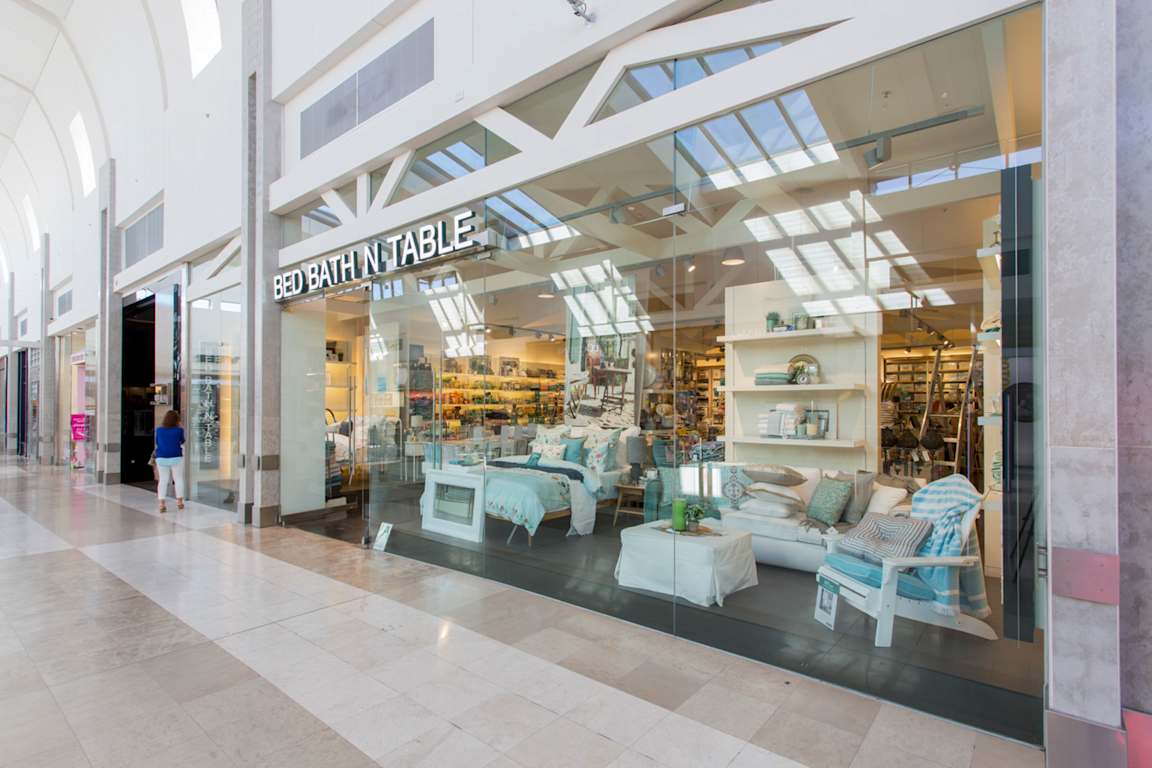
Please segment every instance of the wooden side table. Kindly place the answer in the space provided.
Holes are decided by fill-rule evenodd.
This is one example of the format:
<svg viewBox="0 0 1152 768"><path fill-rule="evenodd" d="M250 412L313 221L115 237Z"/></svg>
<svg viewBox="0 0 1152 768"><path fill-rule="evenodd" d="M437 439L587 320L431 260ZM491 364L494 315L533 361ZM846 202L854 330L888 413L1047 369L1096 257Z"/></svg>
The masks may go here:
<svg viewBox="0 0 1152 768"><path fill-rule="evenodd" d="M616 508L613 519L613 526L615 527L620 513L644 515L645 486L626 483L617 483L618 496Z"/></svg>

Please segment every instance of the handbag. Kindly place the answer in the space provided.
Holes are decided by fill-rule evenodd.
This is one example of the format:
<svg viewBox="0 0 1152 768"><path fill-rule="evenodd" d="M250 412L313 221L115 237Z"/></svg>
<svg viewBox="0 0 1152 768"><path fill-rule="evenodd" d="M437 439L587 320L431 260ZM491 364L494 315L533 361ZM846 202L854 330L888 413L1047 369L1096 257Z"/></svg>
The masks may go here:
<svg viewBox="0 0 1152 768"><path fill-rule="evenodd" d="M920 444L926 449L930 451L938 450L944 446L944 440L938 430L933 427L929 427L920 441Z"/></svg>
<svg viewBox="0 0 1152 768"><path fill-rule="evenodd" d="M158 466L156 460L156 452L154 448L147 463L152 469L153 479L158 482L159 480L159 475Z"/></svg>

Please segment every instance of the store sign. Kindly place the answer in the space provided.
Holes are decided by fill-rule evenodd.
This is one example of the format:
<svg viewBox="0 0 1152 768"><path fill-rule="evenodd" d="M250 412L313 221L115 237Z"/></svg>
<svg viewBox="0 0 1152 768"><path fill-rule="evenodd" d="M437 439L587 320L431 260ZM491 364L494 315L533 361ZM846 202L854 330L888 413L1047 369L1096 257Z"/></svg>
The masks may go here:
<svg viewBox="0 0 1152 768"><path fill-rule="evenodd" d="M397 269L409 267L480 245L476 237L475 212L468 210L452 216L451 221L443 221L418 227L367 245L361 250L356 249L286 271L273 277L273 297L275 301L282 301L312 292L345 284Z"/></svg>

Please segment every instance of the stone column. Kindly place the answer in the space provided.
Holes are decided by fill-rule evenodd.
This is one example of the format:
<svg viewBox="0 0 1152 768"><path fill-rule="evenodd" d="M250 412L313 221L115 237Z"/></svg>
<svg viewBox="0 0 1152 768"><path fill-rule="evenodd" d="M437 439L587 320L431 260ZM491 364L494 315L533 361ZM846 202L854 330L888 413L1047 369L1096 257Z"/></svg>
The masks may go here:
<svg viewBox="0 0 1152 768"><path fill-rule="evenodd" d="M15 317L15 272L10 272L8 276L8 300L7 337L9 341L7 349L7 385L6 412L7 434L6 446L8 454L15 454L19 451L17 426L18 422L18 392L16 346L13 342L18 337L19 333Z"/></svg>
<svg viewBox="0 0 1152 768"><path fill-rule="evenodd" d="M1130 619L1120 611L1120 502L1142 483L1148 488L1152 418L1132 411L1149 385L1142 370L1139 384L1131 382L1134 350L1147 351L1152 305L1146 295L1147 283L1131 272L1133 259L1148 262L1147 241L1132 245L1137 251L1125 254L1125 238L1136 231L1135 221L1121 227L1124 212L1134 212L1131 185L1142 186L1147 203L1148 146L1139 146L1142 162L1121 147L1136 144L1119 122L1132 108L1119 91L1143 89L1143 109L1149 104L1147 72L1140 83L1117 80L1135 54L1118 44L1132 33L1127 17L1147 16L1147 4L1125 0L1051 0L1046 4L1045 149L1047 330L1046 337L1047 420L1049 456L1047 488L1049 523L1050 611L1047 638L1048 709L1045 724L1049 767L1126 768L1129 738L1122 725L1122 691L1138 694L1122 681L1121 626ZM1129 453L1121 448L1121 441L1143 442ZM1147 600L1148 568L1139 595ZM1147 41L1136 36L1129 44L1143 48ZM1147 684L1147 652L1140 673ZM1152 534L1147 514L1140 523Z"/></svg>
<svg viewBox="0 0 1152 768"><path fill-rule="evenodd" d="M121 240L115 224L115 161L110 159L101 167L98 187L99 201L99 228L100 250L98 284L99 300L97 374L96 458L98 483L115 484L120 482L121 459L122 377L122 305L112 281L121 264Z"/></svg>
<svg viewBox="0 0 1152 768"><path fill-rule="evenodd" d="M242 99L244 120L243 141L244 174L242 234L242 285L245 325L242 346L242 384L241 400L242 438L241 513L246 521L260 527L278 523L280 507L280 379L281 309L271 299L271 279L278 269L278 253L281 238L279 217L269 213L268 187L281 173L282 107L271 98L269 75L271 68L271 0L244 0L242 11Z"/></svg>
<svg viewBox="0 0 1152 768"><path fill-rule="evenodd" d="M1152 126L1152 50L1152 6L1145 0L1116 0L1117 207L1117 352L1120 363L1117 385L1120 588L1120 632L1121 700L1131 765L1152 765L1152 409L1152 293Z"/></svg>
<svg viewBox="0 0 1152 768"><path fill-rule="evenodd" d="M41 307L39 328L40 344L40 378L39 417L38 421L39 463L43 465L56 464L55 447L56 411L56 346L48 331L49 325L52 319L52 293L50 279L51 249L51 238L49 233L43 233L40 252L41 262Z"/></svg>

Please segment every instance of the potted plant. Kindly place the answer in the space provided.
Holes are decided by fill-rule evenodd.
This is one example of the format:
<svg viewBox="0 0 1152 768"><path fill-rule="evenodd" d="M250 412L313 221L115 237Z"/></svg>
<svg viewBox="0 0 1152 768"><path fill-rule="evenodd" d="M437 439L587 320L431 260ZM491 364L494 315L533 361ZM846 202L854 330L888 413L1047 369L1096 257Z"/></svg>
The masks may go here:
<svg viewBox="0 0 1152 768"><path fill-rule="evenodd" d="M697 532L699 527L699 521L708 516L708 511L707 506L701 503L695 502L687 505L685 511L686 525L688 532Z"/></svg>
<svg viewBox="0 0 1152 768"><path fill-rule="evenodd" d="M766 325L767 331L772 332L776 328L780 321L780 316L778 312L771 312L766 315Z"/></svg>

